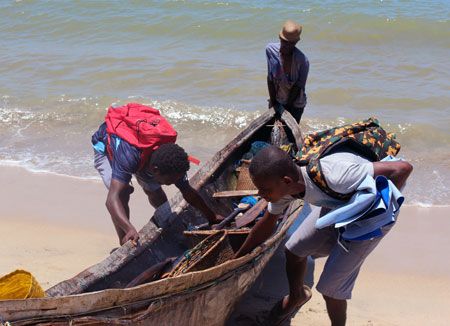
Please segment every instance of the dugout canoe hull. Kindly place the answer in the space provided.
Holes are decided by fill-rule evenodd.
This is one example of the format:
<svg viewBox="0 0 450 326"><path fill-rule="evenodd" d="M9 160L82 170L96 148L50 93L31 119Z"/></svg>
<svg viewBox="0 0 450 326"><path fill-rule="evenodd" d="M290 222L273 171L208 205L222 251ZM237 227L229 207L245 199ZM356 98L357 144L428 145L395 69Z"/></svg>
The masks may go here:
<svg viewBox="0 0 450 326"><path fill-rule="evenodd" d="M223 325L238 300L254 282L283 239L287 230L301 209L301 202L296 202L289 208L288 213L275 234L251 253L245 256L205 270L186 274L173 278L165 279L123 290L123 286L143 270L169 256L180 255L187 247L187 241L181 234L190 224L199 224L206 221L196 212L177 194L167 205L158 209L152 219L140 232L141 244L137 249L126 244L104 260L68 280L62 282L47 290L49 297L38 299L0 301L0 322L8 321L15 325L30 325L34 324L47 325L140 325L158 324L163 325ZM254 121L198 171L190 180L191 185L202 193L209 203L225 215L230 211L231 203L228 199L212 199L211 193L226 190L227 176L232 170L232 163L244 153L251 142L267 135L268 127L274 120L274 112L269 110ZM299 147L302 141L300 129L294 119L286 112L281 115L289 136Z"/></svg>

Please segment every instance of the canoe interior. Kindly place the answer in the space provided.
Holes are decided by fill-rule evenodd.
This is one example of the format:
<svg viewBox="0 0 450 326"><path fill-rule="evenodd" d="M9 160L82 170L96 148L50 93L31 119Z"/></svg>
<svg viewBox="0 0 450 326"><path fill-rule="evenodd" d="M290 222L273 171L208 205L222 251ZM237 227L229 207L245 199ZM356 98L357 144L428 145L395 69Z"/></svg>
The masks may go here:
<svg viewBox="0 0 450 326"><path fill-rule="evenodd" d="M124 266L117 271L101 278L93 284L86 288L83 292L89 292L102 290L110 288L122 288L142 272L157 263L163 261L168 257L178 257L192 246L192 240L182 234L186 230L191 226L207 222L198 211L181 200L179 193L172 201L178 201L183 202L175 220L169 226L164 228L161 234L156 240L137 256ZM231 150L224 163L219 166L208 178L199 190L202 196L206 201L209 206L214 208L215 212L226 216L232 211L233 205L241 198L212 198L212 194L215 192L234 189L237 181L235 170L238 162L242 157L244 153L248 152L252 143L256 140L270 142L270 135L275 118L272 117L263 125L258 128L249 139L245 140L242 144ZM285 126L284 128L290 142L296 146L296 140L293 134L289 128Z"/></svg>

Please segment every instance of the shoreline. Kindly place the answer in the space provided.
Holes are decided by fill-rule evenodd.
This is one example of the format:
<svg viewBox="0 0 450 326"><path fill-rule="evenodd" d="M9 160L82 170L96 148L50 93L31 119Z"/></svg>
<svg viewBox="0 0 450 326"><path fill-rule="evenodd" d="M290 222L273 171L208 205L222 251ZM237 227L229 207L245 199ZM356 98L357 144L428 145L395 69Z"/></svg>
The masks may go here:
<svg viewBox="0 0 450 326"><path fill-rule="evenodd" d="M0 276L19 268L29 270L46 289L63 280L71 277L108 256L110 250L118 245L118 240L112 223L105 207L106 191L101 181L79 179L42 173L32 173L23 168L0 166L0 178L5 186L0 189L0 195L4 204L0 206L0 216L2 220L2 230ZM450 301L450 264L445 257L450 246L450 239L447 235L450 230L450 208L406 206L402 210L397 224L392 231L379 245L364 264L354 290L354 297L349 302L348 325L421 325L425 324L444 325L450 318L446 303ZM293 320L291 325L329 325L322 297L314 288L312 300L306 304ZM140 187L136 187L130 203L132 223L139 229L149 220L153 211ZM315 278L317 283L325 259L318 259L316 263ZM284 273L284 267L280 265L280 273Z"/></svg>
<svg viewBox="0 0 450 326"><path fill-rule="evenodd" d="M27 173L34 175L42 175L56 177L71 179L77 182L97 182L101 183L102 181L99 176L92 176L88 177L76 176L45 170L35 170L31 168L25 166L18 163L11 164L0 161L0 169L19 169L23 170ZM408 203L408 202L402 205L404 207L429 208L450 208L450 204L432 204L419 202L417 203ZM198 169L198 167L194 165L188 173L189 177L195 173ZM206 162L206 160L203 161Z"/></svg>

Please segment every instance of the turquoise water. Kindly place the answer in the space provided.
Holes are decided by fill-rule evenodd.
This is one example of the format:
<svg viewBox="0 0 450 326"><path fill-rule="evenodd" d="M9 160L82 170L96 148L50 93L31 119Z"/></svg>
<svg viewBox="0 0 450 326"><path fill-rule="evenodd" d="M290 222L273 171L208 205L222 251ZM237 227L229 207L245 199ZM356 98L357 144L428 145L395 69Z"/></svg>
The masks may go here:
<svg viewBox="0 0 450 326"><path fill-rule="evenodd" d="M415 171L407 191L410 202L431 205L449 204L450 163L450 1L234 1L222 2L200 1L0 1L0 163L21 165L35 171L44 171L86 178L97 177L91 165L90 135L103 118L106 106L134 101L154 104L166 114L180 132L180 143L205 161L267 107L266 66L264 50L266 44L277 39L278 32L285 19L294 19L304 25L302 39L298 46L309 57L311 68L307 84L308 102L301 128L306 132L375 115L389 129L396 132L403 146L401 154L415 164Z"/></svg>

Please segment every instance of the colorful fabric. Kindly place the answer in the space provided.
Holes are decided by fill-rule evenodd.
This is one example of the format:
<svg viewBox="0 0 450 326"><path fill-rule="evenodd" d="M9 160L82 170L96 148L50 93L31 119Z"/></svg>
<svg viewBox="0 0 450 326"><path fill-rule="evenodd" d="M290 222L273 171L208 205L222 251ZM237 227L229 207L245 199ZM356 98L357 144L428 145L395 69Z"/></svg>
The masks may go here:
<svg viewBox="0 0 450 326"><path fill-rule="evenodd" d="M317 132L307 135L304 139L303 146L296 156L296 161L299 165L307 167L307 172L310 177L319 188L330 196L342 200L348 200L354 193L343 194L332 190L326 183L320 162L320 159L327 155L338 147L343 146L353 149L373 162L381 160L387 156L396 156L400 149L400 145L395 139L395 135L391 133L387 133L379 124L378 120L373 117L363 121Z"/></svg>

